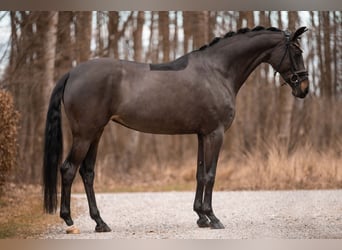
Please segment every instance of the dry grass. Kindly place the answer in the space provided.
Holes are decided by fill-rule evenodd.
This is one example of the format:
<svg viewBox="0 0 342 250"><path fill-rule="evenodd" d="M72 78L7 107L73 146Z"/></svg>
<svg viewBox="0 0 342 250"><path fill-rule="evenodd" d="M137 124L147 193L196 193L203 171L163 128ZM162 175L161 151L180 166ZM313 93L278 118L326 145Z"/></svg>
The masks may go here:
<svg viewBox="0 0 342 250"><path fill-rule="evenodd" d="M60 220L57 215L47 215L43 213L41 189L38 187L29 185L21 186L13 184L7 184L4 188L4 192L0 200L0 239L18 239L35 238L40 234L44 232L48 226L60 222Z"/></svg>
<svg viewBox="0 0 342 250"><path fill-rule="evenodd" d="M302 146L295 149L290 153L283 147L278 144L267 145L267 150L264 154L259 151L239 155L235 151L230 158L227 153L223 151L218 165L215 188L217 190L273 190L296 189L333 189L342 188L342 169L338 169L342 166L342 155L339 150L333 149L322 151L318 151L309 145ZM196 159L192 158L181 164L181 166L171 164L160 168L153 166L138 168L132 168L129 173L115 175L100 179L96 179L96 187L97 191L158 191L181 190L194 190L196 183ZM74 190L83 192L83 187L79 179Z"/></svg>
<svg viewBox="0 0 342 250"><path fill-rule="evenodd" d="M284 148L274 145L269 148L268 153L264 155L258 152L248 154L232 161L222 162L221 170L218 168L218 183L220 189L228 189L232 190L243 189L249 189L253 190L262 189L272 190L287 189L333 189L342 187L342 171L338 169L342 164L342 156L338 154L335 150L330 150L322 152L316 151L309 145L296 149L293 153L289 153Z"/></svg>

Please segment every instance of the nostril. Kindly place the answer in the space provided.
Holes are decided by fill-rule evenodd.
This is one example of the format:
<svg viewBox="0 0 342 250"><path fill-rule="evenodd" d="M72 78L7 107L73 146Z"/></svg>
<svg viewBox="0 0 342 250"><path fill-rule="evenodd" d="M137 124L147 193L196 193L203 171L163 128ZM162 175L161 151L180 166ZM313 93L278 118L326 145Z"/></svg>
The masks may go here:
<svg viewBox="0 0 342 250"><path fill-rule="evenodd" d="M309 90L309 88L305 88L304 91L303 90L299 97L302 98L303 98L308 94Z"/></svg>
<svg viewBox="0 0 342 250"><path fill-rule="evenodd" d="M302 81L300 85L300 88L301 92L306 93L308 93L309 89L309 82L306 78L306 80Z"/></svg>

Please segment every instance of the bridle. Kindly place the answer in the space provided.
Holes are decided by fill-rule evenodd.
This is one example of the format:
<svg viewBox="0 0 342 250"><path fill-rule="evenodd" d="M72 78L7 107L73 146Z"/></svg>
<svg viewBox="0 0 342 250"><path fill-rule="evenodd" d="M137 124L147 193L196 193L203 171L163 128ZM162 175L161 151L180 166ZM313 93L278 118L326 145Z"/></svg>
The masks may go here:
<svg viewBox="0 0 342 250"><path fill-rule="evenodd" d="M287 53L289 54L290 61L291 65L291 75L286 79L284 84L290 83L289 84L293 87L298 87L300 83L301 82L307 79L308 79L308 71L306 70L296 70L297 66L293 57L290 47L291 41L290 37L291 33L288 31L284 31L284 33L286 40L285 51L278 65L275 69L274 75L275 77L278 72L279 74L278 68L279 70L284 60Z"/></svg>

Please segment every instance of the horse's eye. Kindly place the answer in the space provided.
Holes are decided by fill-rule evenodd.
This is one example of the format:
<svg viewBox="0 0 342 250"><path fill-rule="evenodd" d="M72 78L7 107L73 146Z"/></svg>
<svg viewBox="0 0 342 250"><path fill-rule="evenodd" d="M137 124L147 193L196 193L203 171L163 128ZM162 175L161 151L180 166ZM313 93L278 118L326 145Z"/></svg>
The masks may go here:
<svg viewBox="0 0 342 250"><path fill-rule="evenodd" d="M295 57L297 57L297 58L302 56L302 52L298 51L295 52Z"/></svg>

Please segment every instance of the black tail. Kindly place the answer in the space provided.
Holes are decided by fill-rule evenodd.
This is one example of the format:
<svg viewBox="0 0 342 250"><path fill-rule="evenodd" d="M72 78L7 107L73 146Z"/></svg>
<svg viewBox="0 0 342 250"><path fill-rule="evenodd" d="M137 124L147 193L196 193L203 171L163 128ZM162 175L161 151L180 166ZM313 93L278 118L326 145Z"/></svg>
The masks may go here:
<svg viewBox="0 0 342 250"><path fill-rule="evenodd" d="M52 213L56 212L57 206L57 179L58 167L61 163L63 151L63 139L61 121L61 103L64 91L65 84L69 76L69 73L67 73L59 80L54 89L51 96L46 119L44 152L43 173L44 203L44 208L47 213Z"/></svg>

